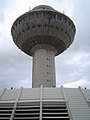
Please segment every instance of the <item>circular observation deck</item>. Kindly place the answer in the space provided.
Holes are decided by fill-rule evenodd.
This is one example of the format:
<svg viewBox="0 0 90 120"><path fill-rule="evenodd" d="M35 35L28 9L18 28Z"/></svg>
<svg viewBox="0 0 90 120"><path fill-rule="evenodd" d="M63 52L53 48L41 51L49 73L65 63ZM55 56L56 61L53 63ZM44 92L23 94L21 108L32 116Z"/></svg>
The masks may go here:
<svg viewBox="0 0 90 120"><path fill-rule="evenodd" d="M13 40L18 47L20 49L26 53L27 54L31 56L33 54L31 49L36 46L39 45L49 45L55 48L57 52L56 53L55 55L58 55L68 48L72 43L73 42L76 30L75 26L71 19L64 14L57 11L52 8L52 7L44 5L41 5L36 7L22 15L18 18L16 20L13 24L11 30L11 35L12 33Z"/></svg>

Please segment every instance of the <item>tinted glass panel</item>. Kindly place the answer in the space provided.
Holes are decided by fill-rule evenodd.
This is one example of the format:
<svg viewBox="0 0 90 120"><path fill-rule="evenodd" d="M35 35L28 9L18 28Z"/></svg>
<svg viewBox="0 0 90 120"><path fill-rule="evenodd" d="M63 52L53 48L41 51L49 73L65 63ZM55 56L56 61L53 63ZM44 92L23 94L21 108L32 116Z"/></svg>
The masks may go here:
<svg viewBox="0 0 90 120"><path fill-rule="evenodd" d="M43 18L51 18L51 13L43 13Z"/></svg>
<svg viewBox="0 0 90 120"><path fill-rule="evenodd" d="M52 14L52 19L56 19L56 14Z"/></svg>
<svg viewBox="0 0 90 120"><path fill-rule="evenodd" d="M63 17L63 21L66 23L67 22L67 18Z"/></svg>
<svg viewBox="0 0 90 120"><path fill-rule="evenodd" d="M34 18L34 14L33 14L29 16L29 19L33 19Z"/></svg>
<svg viewBox="0 0 90 120"><path fill-rule="evenodd" d="M23 21L27 21L28 20L28 16L24 16L26 17L23 17Z"/></svg>
<svg viewBox="0 0 90 120"><path fill-rule="evenodd" d="M58 15L57 14L57 19L60 20L62 20L62 16Z"/></svg>
<svg viewBox="0 0 90 120"><path fill-rule="evenodd" d="M36 13L35 16L37 18L41 18L42 17L42 13Z"/></svg>

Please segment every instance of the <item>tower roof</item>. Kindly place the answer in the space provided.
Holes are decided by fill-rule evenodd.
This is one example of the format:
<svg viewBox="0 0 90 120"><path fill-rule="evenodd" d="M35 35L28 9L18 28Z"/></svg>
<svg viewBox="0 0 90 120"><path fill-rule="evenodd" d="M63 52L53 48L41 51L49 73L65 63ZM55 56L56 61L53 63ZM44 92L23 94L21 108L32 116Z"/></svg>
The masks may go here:
<svg viewBox="0 0 90 120"><path fill-rule="evenodd" d="M35 7L31 10L33 11L38 10L45 10L56 11L56 10L51 7L47 5L40 5Z"/></svg>

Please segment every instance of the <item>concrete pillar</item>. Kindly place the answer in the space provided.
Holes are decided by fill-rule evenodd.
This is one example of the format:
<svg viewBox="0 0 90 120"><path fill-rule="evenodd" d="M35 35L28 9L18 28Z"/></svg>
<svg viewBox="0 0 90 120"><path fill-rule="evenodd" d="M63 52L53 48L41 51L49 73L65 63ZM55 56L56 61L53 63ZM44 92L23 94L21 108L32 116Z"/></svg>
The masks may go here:
<svg viewBox="0 0 90 120"><path fill-rule="evenodd" d="M55 87L56 85L55 70L55 57L54 57L56 52L54 48L52 46L46 45L40 45L38 46L37 46L32 49L33 53L33 65L32 69L33 67L32 76L32 85L33 89L35 87L40 87L42 85L45 87Z"/></svg>

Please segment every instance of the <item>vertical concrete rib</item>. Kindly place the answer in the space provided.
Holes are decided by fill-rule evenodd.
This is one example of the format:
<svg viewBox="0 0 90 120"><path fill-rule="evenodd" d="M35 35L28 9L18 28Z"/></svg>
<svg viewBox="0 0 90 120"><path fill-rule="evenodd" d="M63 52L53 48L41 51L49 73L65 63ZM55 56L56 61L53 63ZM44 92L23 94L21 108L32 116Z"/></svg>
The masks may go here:
<svg viewBox="0 0 90 120"><path fill-rule="evenodd" d="M43 94L43 85L41 85L40 88L40 118L38 119L42 120L42 106Z"/></svg>
<svg viewBox="0 0 90 120"><path fill-rule="evenodd" d="M23 87L20 88L22 89L20 89L15 102L13 110L11 115L10 120L13 120L15 112L17 105L19 99L23 89Z"/></svg>
<svg viewBox="0 0 90 120"><path fill-rule="evenodd" d="M67 98L65 94L65 92L63 86L61 86L61 90L63 94L64 99L65 97L66 104L68 111L70 119L71 120L73 120L71 112L69 106Z"/></svg>
<svg viewBox="0 0 90 120"><path fill-rule="evenodd" d="M90 107L90 106L86 97L84 92L83 91L81 87L79 87L79 89L85 100L89 107Z"/></svg>
<svg viewBox="0 0 90 120"><path fill-rule="evenodd" d="M6 90L6 88L2 91L2 95L1 93L0 99L1 99Z"/></svg>

